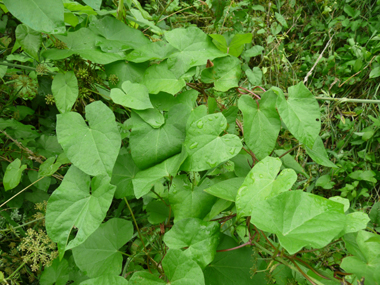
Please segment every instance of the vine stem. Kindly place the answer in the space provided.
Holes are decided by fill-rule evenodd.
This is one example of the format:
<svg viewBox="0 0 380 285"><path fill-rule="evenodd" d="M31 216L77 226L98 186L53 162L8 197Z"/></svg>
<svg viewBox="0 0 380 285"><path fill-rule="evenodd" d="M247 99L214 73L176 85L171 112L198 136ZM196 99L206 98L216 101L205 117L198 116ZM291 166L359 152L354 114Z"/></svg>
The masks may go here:
<svg viewBox="0 0 380 285"><path fill-rule="evenodd" d="M23 266L25 266L26 263L24 261L10 276L6 278L6 280L10 280Z"/></svg>
<svg viewBox="0 0 380 285"><path fill-rule="evenodd" d="M41 180L47 176L44 176L40 178L29 185L13 196L6 201L2 204L1 203L0 208L2 207L10 201L16 197L24 191L28 189L28 188Z"/></svg>

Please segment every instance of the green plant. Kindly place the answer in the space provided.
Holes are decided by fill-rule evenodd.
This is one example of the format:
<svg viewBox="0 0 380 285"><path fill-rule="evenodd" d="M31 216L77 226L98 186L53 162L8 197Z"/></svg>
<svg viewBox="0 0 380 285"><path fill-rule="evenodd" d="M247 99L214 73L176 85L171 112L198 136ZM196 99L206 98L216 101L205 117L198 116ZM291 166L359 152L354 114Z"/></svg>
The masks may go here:
<svg viewBox="0 0 380 285"><path fill-rule="evenodd" d="M15 17L21 24L9 28L16 40L12 47L4 46L4 86L0 89L9 102L2 102L0 123L2 146L3 187L1 207L7 207L0 213L7 227L2 233L4 258L14 257L19 267L6 267L3 283L23 283L35 270L41 284L101 284L282 284L338 284L343 283L380 284L378 203L373 203L378 174L374 152L378 146L379 117L368 114L356 122L344 118L337 104L320 106L316 97L297 76L289 77L290 69L298 69L296 59L292 64L283 57L300 43L284 42L290 32L286 14L296 10L295 1L277 1L276 5L250 5L249 1L211 1L212 7L179 1L153 1L145 8L155 12L151 17L137 1L106 1L84 0L85 5L73 1L49 0L3 0L0 7L10 17ZM170 27L172 19L162 15L192 8L194 14L212 13L217 17L213 23L205 20L210 36L186 20L182 27ZM27 81L38 80L38 90L25 101L12 80L21 77ZM344 143L367 144L360 157L353 160ZM7 213L10 208L22 209L23 220L13 218ZM335 5L324 2L322 17ZM355 19L357 13L345 6L344 11ZM335 142L339 136L350 136L345 143ZM334 108L338 110L338 119L329 114ZM335 118L342 121L337 127L330 123ZM322 85L313 77L311 87ZM254 27L256 38L246 30ZM295 11L295 19L301 15L301 8ZM33 205L47 200L46 212L42 204ZM289 71L276 75L284 66ZM366 202L366 208L360 209L357 205ZM363 113L360 108L349 115Z"/></svg>

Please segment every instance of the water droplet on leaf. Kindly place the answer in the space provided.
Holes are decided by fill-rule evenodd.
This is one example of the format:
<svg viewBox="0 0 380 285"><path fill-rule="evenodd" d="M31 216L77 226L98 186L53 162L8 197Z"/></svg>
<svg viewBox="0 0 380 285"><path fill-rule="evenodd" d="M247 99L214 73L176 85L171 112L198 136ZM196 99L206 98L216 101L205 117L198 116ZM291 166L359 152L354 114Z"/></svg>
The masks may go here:
<svg viewBox="0 0 380 285"><path fill-rule="evenodd" d="M192 149L196 148L198 146L198 142L195 142L191 144L189 148Z"/></svg>
<svg viewBox="0 0 380 285"><path fill-rule="evenodd" d="M200 121L197 123L197 127L200 129L203 128L204 123L202 122L204 121Z"/></svg>

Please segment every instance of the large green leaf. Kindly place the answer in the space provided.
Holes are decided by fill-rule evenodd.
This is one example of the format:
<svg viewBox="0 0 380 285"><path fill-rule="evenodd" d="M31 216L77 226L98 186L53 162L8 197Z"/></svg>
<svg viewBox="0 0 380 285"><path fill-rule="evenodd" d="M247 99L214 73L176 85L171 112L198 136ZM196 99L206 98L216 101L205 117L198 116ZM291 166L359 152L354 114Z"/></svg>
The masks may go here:
<svg viewBox="0 0 380 285"><path fill-rule="evenodd" d="M141 170L152 166L180 152L182 148L182 145L185 139L185 127L187 119L190 113L190 108L183 104L179 104L172 107L167 114L166 123L159 128L154 128L137 117L132 117L134 120L133 126L130 138L131 154L136 164Z"/></svg>
<svg viewBox="0 0 380 285"><path fill-rule="evenodd" d="M215 34L209 35L213 38L213 42L222 52L230 54L234 56L234 57L238 57L242 53L244 48L244 44L249 44L252 40L252 36L251 32L246 34L237 34L229 36L229 35L225 34L223 35Z"/></svg>
<svg viewBox="0 0 380 285"><path fill-rule="evenodd" d="M90 177L74 166L71 166L64 178L61 184L52 194L48 202L46 216L46 227L49 237L58 244L59 251L61 258L66 250L73 248L81 244L97 229L104 219L111 204L116 187L110 184L110 178L107 176L98 176L90 180ZM78 230L75 238L69 241L69 238L75 226Z"/></svg>
<svg viewBox="0 0 380 285"><path fill-rule="evenodd" d="M169 201L173 211L174 215L175 222L179 221L186 218L196 218L203 219L210 211L212 207L217 200L217 198L205 192L204 193L204 189L210 187L212 183L211 181L207 179L199 186L194 186L189 180L186 175L182 175L176 177L173 179L169 194Z"/></svg>
<svg viewBox="0 0 380 285"><path fill-rule="evenodd" d="M173 95L179 92L185 85L184 79L178 78L172 71L168 69L168 65L166 61L159 64L155 64L151 66L145 71L143 83L145 84L151 94L156 94L160 92L165 92L169 93Z"/></svg>
<svg viewBox="0 0 380 285"><path fill-rule="evenodd" d="M235 57L230 56L226 57L220 58L214 60L214 66L210 68L204 69L201 76L201 80L205 83L214 83L214 88L215 90L224 92L234 87L238 87L238 85L241 75L241 64L240 60Z"/></svg>
<svg viewBox="0 0 380 285"><path fill-rule="evenodd" d="M117 52L116 53L110 52L103 52L100 48L95 45L99 37L91 30L87 28L83 28L76 31L67 33L67 36L59 35L56 36L59 40L65 43L68 49L50 49L43 52L42 55L45 58L53 60L58 60L66 58L74 54L77 54L95 63L102 64L108 64L116 61L125 59L125 54Z"/></svg>
<svg viewBox="0 0 380 285"><path fill-rule="evenodd" d="M248 95L242 95L238 102L239 109L242 111L244 119L244 138L245 142L254 153L259 160L263 159L271 153L274 149L281 126L281 121L276 109L276 96L273 91L265 92L258 104Z"/></svg>
<svg viewBox="0 0 380 285"><path fill-rule="evenodd" d="M31 55L34 59L38 60L38 52L40 47L42 43L42 37L40 32L35 31L29 27L23 24L19 24L21 25L18 25L15 32L17 41L19 42L24 51Z"/></svg>
<svg viewBox="0 0 380 285"><path fill-rule="evenodd" d="M321 138L322 137L318 136L317 137L311 149L307 145L305 148L306 152L313 160L319 164L328 167L338 168L337 167L334 163L329 160L327 153Z"/></svg>
<svg viewBox="0 0 380 285"><path fill-rule="evenodd" d="M255 205L252 210L251 222L261 230L276 234L281 244L290 254L294 254L306 246L310 246L316 248L320 248L324 247L329 243L345 228L346 220L343 209L344 205L313 194L300 191L289 191L280 194L275 197L261 201Z"/></svg>
<svg viewBox="0 0 380 285"><path fill-rule="evenodd" d="M203 191L205 191L210 194L223 199L234 202L238 191L240 187L243 183L245 179L242 177L236 177L234 178L228 179L215 184L208 188Z"/></svg>
<svg viewBox="0 0 380 285"><path fill-rule="evenodd" d="M221 137L218 135L227 128L227 122L225 117L220 113L212 114L202 117L191 124L187 131L186 138L184 145L189 156L183 164L182 169L188 171L201 171L213 168L223 162L228 160L238 154L242 147L240 140L237 136L228 134Z"/></svg>
<svg viewBox="0 0 380 285"><path fill-rule="evenodd" d="M60 285L66 285L69 280L69 264L66 258L59 260L59 258L56 258L51 265L52 266L45 267L43 271L39 280L39 284L42 285L53 285L51 284Z"/></svg>
<svg viewBox="0 0 380 285"><path fill-rule="evenodd" d="M121 273L123 257L119 249L131 239L133 234L133 227L132 222L123 219L113 218L100 226L92 235L88 237L86 241L72 250L75 262L78 267L90 277L98 277L102 275L109 274L119 275Z"/></svg>
<svg viewBox="0 0 380 285"><path fill-rule="evenodd" d="M134 192L137 199L148 193L155 183L159 180L164 177L175 176L179 170L180 165L182 164L186 157L186 153L183 152L168 159L152 167L139 172L136 175L132 180Z"/></svg>
<svg viewBox="0 0 380 285"><path fill-rule="evenodd" d="M6 191L10 190L14 188L19 184L21 179L22 173L27 167L27 165L21 165L21 160L17 158L11 163L7 166L3 179L3 183L5 191Z"/></svg>
<svg viewBox="0 0 380 285"><path fill-rule="evenodd" d="M65 31L64 20L64 8L63 4L61 0L4 0L3 2L11 14L17 18L23 23L33 29L37 31L42 32L49 34L54 33L60 33Z"/></svg>
<svg viewBox="0 0 380 285"><path fill-rule="evenodd" d="M282 164L279 158L267 157L256 164L247 176L237 193L236 200L236 206L239 216L249 216L254 208L264 200L275 196L282 192L290 190L297 179L297 176L294 170L290 169L285 169L278 175L280 169Z"/></svg>
<svg viewBox="0 0 380 285"><path fill-rule="evenodd" d="M355 274L359 279L365 276L365 283L371 284L378 285L380 284L380 244L374 241L369 241L370 238L378 237L378 235L362 230L357 233L356 242L358 252L354 256L350 256L343 259L341 266L346 272ZM345 236L346 245L347 247L347 241Z"/></svg>
<svg viewBox="0 0 380 285"><path fill-rule="evenodd" d="M312 148L316 139L319 134L321 126L319 105L313 94L306 88L302 82L288 89L288 100L286 100L282 91L277 88L271 88L277 95L277 108L281 117L281 118L291 133L303 144L308 147Z"/></svg>
<svg viewBox="0 0 380 285"><path fill-rule="evenodd" d="M121 88L124 81L129 81L133 83L141 83L146 69L149 67L149 63L137 63L122 61L118 61L105 65L105 71L108 77L113 76L117 76L116 81L109 81L110 87L113 88L118 87L116 88Z"/></svg>
<svg viewBox="0 0 380 285"><path fill-rule="evenodd" d="M130 27L113 17L108 16L95 21L90 22L89 28L99 36L96 40L95 45L100 47L102 51L107 52L113 52L113 53L127 50L139 48L150 43L150 41L146 38L142 32L136 29Z"/></svg>
<svg viewBox="0 0 380 285"><path fill-rule="evenodd" d="M159 110L155 108L149 108L151 109L141 110L134 110L134 114L135 113L145 122L153 128L156 129L161 127L165 122L165 117L164 117L162 112Z"/></svg>
<svg viewBox="0 0 380 285"><path fill-rule="evenodd" d="M135 177L139 170L132 159L131 155L123 148L122 148L116 161L112 174L111 183L117 187L115 194L115 198L120 199L126 196L133 196L134 194L133 190L132 179Z"/></svg>
<svg viewBox="0 0 380 285"><path fill-rule="evenodd" d="M230 251L222 252L217 252L213 261L205 268L204 273L206 284L211 285L219 285L223 284L234 285L268 285L264 272L257 273L252 276L252 264L256 263L255 265L257 269L265 269L267 265L264 261L256 261L252 248L248 247L244 247ZM218 250L223 250L233 248L238 246L234 239L226 235L222 235L221 241L218 247Z"/></svg>
<svg viewBox="0 0 380 285"><path fill-rule="evenodd" d="M102 2L102 0L83 0L84 4L85 3L92 8L96 10L99 10L101 6Z"/></svg>
<svg viewBox="0 0 380 285"><path fill-rule="evenodd" d="M135 49L134 51L130 52L127 56L127 60L130 61L138 63L153 60L162 60L166 59L169 55L177 51L175 48L165 41L158 41L156 42L152 42L148 44Z"/></svg>
<svg viewBox="0 0 380 285"><path fill-rule="evenodd" d="M186 247L184 253L199 264L203 268L209 264L214 258L220 237L220 226L218 222L209 222L194 218L188 218L176 222L170 231L165 234L164 241L170 249L181 249Z"/></svg>
<svg viewBox="0 0 380 285"><path fill-rule="evenodd" d="M119 152L121 142L121 138L115 121L115 117L113 113L102 101L97 101L86 106L86 118L89 123L89 128L81 115L73 112L65 113L57 116L57 134L58 140L65 152L67 156L73 164L86 173L94 176L103 174L107 174L110 176Z"/></svg>
<svg viewBox="0 0 380 285"><path fill-rule="evenodd" d="M70 112L77 99L79 90L78 87L78 82L76 77L73 71L69 71L64 74L58 74L54 77L51 88L55 101L58 110L62 113Z"/></svg>
<svg viewBox="0 0 380 285"><path fill-rule="evenodd" d="M99 277L94 278L86 280L80 283L80 285L111 285L109 284L116 285L127 285L129 284L128 280L121 276L116 276L112 274L106 274Z"/></svg>
<svg viewBox="0 0 380 285"><path fill-rule="evenodd" d="M138 110L143 110L153 108L149 98L149 92L146 86L138 83L133 83L129 81L125 81L122 85L122 89L116 88L111 89L110 95L112 100L116 103L126 107Z"/></svg>
<svg viewBox="0 0 380 285"><path fill-rule="evenodd" d="M163 280L145 271L136 272L132 277L129 282L129 284L138 285L159 285L163 284L180 285L203 285L205 284L202 270L196 262L191 259L184 253L178 249L169 249L166 254L162 262L162 266L169 281L169 283L167 283Z"/></svg>
<svg viewBox="0 0 380 285"><path fill-rule="evenodd" d="M169 68L179 77L192 67L206 64L208 59L212 61L214 58L226 56L226 54L217 49L210 38L201 30L196 27L191 27L187 28L179 28L165 33L165 39L175 48L179 51L169 56L168 63Z"/></svg>

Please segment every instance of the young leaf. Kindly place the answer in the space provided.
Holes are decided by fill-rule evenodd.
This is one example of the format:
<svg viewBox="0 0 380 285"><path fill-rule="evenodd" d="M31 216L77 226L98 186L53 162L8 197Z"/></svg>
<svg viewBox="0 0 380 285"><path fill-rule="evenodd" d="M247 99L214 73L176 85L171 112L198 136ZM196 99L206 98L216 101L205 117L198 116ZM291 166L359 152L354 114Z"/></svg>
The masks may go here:
<svg viewBox="0 0 380 285"><path fill-rule="evenodd" d="M16 187L20 182L22 173L27 167L27 165L21 165L21 160L17 158L11 163L7 166L4 176L3 181L3 183L5 191L11 190L12 189Z"/></svg>
<svg viewBox="0 0 380 285"><path fill-rule="evenodd" d="M169 194L169 201L173 211L174 215L175 222L179 221L186 218L196 218L203 219L209 213L217 198L209 194L204 192L204 189L210 187L212 182L208 178L199 186L193 186L185 174L177 177L173 179Z"/></svg>
<svg viewBox="0 0 380 285"><path fill-rule="evenodd" d="M66 258L60 260L57 257L49 267L45 267L44 270L41 275L39 282L42 285L48 285L52 284L61 285L66 285L69 280L69 271L70 273L69 264Z"/></svg>
<svg viewBox="0 0 380 285"><path fill-rule="evenodd" d="M318 136L316 139L312 148L309 148L307 145L305 148L306 152L313 160L319 164L328 167L338 168L337 167L334 163L329 160L326 150L324 147L321 137Z"/></svg>
<svg viewBox="0 0 380 285"><path fill-rule="evenodd" d="M38 173L38 177L49 176L53 175L59 168L61 165L61 163L59 162L55 163L56 159L56 157L50 157L40 165L39 171Z"/></svg>
<svg viewBox="0 0 380 285"><path fill-rule="evenodd" d="M229 57L219 58L214 60L214 66L210 68L204 69L201 76L201 80L205 83L214 83L214 90L225 92L234 87L237 87L240 79L241 73L241 64L240 60L231 56L227 56Z"/></svg>
<svg viewBox="0 0 380 285"><path fill-rule="evenodd" d="M258 86L262 84L262 72L260 68L258 67L253 67L252 71L250 68L249 68L245 70L245 73L249 81L252 85Z"/></svg>
<svg viewBox="0 0 380 285"><path fill-rule="evenodd" d="M228 53L236 57L239 57L241 53L242 53L244 48L244 44L248 44L251 43L253 35L250 33L246 33L248 34L235 34L231 41L229 45Z"/></svg>
<svg viewBox="0 0 380 285"><path fill-rule="evenodd" d="M146 86L138 83L133 83L129 81L125 81L122 85L122 89L116 88L111 89L110 98L117 104L130 108L138 110L143 110L153 108L149 98L149 92Z"/></svg>
<svg viewBox="0 0 380 285"><path fill-rule="evenodd" d="M247 50L243 53L242 57L246 59L260 55L261 55L264 49L263 47L259 45L256 45L251 48Z"/></svg>
<svg viewBox="0 0 380 285"><path fill-rule="evenodd" d="M48 34L59 33L65 31L64 20L64 7L62 1L58 0L4 0L3 2L11 14L17 18L24 24L28 26L34 30Z"/></svg>
<svg viewBox="0 0 380 285"><path fill-rule="evenodd" d="M357 251L358 254L354 254L354 256L350 256L343 259L341 266L346 272L354 273L358 279L365 277L365 282L369 284L380 284L380 244L374 241L369 241L369 239L377 236L376 234L362 230L358 232L356 239ZM345 236L345 241L347 247L347 241Z"/></svg>
<svg viewBox="0 0 380 285"><path fill-rule="evenodd" d="M139 172L136 175L132 180L134 192L137 199L148 193L153 186L155 182L159 180L164 177L175 176L179 170L180 165L182 164L186 157L186 153L183 152L168 159L159 164L152 167Z"/></svg>
<svg viewBox="0 0 380 285"><path fill-rule="evenodd" d="M133 234L133 226L131 221L127 221L123 219L114 218L99 226L97 230L88 237L86 241L72 250L75 262L78 267L90 277L98 277L107 274L120 275L122 268L122 262L123 260L122 253L118 250L131 239Z"/></svg>
<svg viewBox="0 0 380 285"><path fill-rule="evenodd" d="M189 156L188 156L181 168L186 171L201 171L213 168L219 164L230 159L240 152L242 145L239 138L237 136L228 134L221 137L219 135L227 126L227 122L225 118L220 112L216 114L211 114L203 117L192 123L187 131L186 139L184 145Z"/></svg>
<svg viewBox="0 0 380 285"><path fill-rule="evenodd" d="M193 218L181 220L175 223L171 230L165 234L164 241L170 249L180 249L185 247L187 248L184 252L187 256L195 261L204 269L214 258L220 237L220 225L216 222L208 222Z"/></svg>
<svg viewBox="0 0 380 285"><path fill-rule="evenodd" d="M148 124L144 122L139 118L132 115L134 122L130 138L131 154L137 166L141 169L146 169L182 151L182 145L185 139L185 127L187 119L190 113L190 108L182 104L177 104L171 108L167 114L166 123L159 128L153 128Z"/></svg>
<svg viewBox="0 0 380 285"><path fill-rule="evenodd" d="M42 43L42 37L40 32L37 32L27 26L23 24L19 24L21 25L18 25L15 32L16 32L16 38L19 42L24 51L25 51L37 60L39 59L38 52L40 47Z"/></svg>
<svg viewBox="0 0 380 285"><path fill-rule="evenodd" d="M306 246L310 246L316 248L323 248L345 228L346 217L343 210L344 205L324 198L319 196L300 191L288 191L280 194L275 197L261 201L255 205L252 210L251 222L261 230L276 234L281 244L290 254L294 254Z"/></svg>
<svg viewBox="0 0 380 285"><path fill-rule="evenodd" d="M86 106L86 118L89 122L89 128L79 113L70 112L62 114L57 116L57 134L58 140L65 152L67 156L73 164L86 173L93 176L105 174L110 176L120 149L121 139L119 131L116 123L114 114L102 101L97 101Z"/></svg>
<svg viewBox="0 0 380 285"><path fill-rule="evenodd" d="M249 216L254 208L258 206L262 201L275 196L282 192L289 190L297 179L297 176L294 170L290 169L285 169L278 175L280 169L282 164L279 158L267 157L255 165L245 179L237 193L236 200L236 207L239 216Z"/></svg>
<svg viewBox="0 0 380 285"><path fill-rule="evenodd" d="M97 229L105 217L108 210L111 204L116 187L110 184L110 178L106 176L99 176L92 179L91 181L89 176L74 166L71 166L64 178L61 184L52 194L48 202L46 216L46 227L49 237L58 244L60 257L63 257L64 252L81 244ZM74 227L79 228L75 238L69 241L69 237ZM90 184L91 186L91 194L90 191Z"/></svg>
<svg viewBox="0 0 380 285"><path fill-rule="evenodd" d="M250 96L246 95L241 96L238 102L239 109L242 111L244 119L244 139L249 148L255 153L256 157L260 160L266 157L273 151L281 126L281 122L275 106L276 102L276 97L274 92L269 91L263 94L262 98L259 102L259 107L256 103Z"/></svg>
<svg viewBox="0 0 380 285"><path fill-rule="evenodd" d="M69 71L64 74L57 74L54 78L52 84L52 91L55 101L58 110L62 113L70 112L77 99L78 95L78 82L76 77L73 71Z"/></svg>
<svg viewBox="0 0 380 285"><path fill-rule="evenodd" d="M310 148L312 148L319 134L321 126L319 105L314 96L304 85L301 81L299 84L288 88L289 97L287 101L282 91L277 88L271 88L277 95L277 108L282 119L289 130L301 143Z"/></svg>

